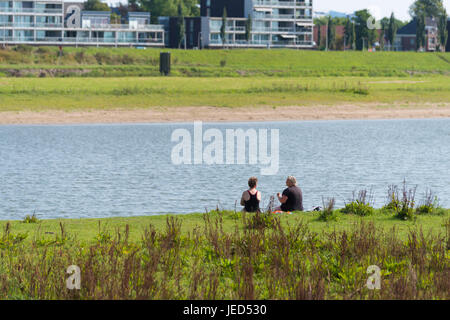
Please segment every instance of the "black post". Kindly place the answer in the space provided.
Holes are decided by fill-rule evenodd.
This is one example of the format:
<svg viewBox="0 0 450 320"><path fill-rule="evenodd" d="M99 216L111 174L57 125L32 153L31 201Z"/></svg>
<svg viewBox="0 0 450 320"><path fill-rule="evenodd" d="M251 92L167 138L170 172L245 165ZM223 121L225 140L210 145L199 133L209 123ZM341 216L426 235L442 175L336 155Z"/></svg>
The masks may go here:
<svg viewBox="0 0 450 320"><path fill-rule="evenodd" d="M171 59L170 52L161 52L160 55L160 72L161 74L166 76L170 74L171 64Z"/></svg>

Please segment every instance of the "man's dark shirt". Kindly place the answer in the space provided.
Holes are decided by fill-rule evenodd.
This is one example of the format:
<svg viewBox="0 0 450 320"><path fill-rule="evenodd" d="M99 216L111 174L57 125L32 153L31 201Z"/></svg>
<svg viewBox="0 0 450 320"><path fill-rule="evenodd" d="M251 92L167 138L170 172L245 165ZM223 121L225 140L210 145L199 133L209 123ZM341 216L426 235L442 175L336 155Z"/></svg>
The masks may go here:
<svg viewBox="0 0 450 320"><path fill-rule="evenodd" d="M296 186L292 186L284 190L282 195L288 197L287 201L283 204L281 206L282 211L286 212L299 211L303 211L303 201L302 192L300 188Z"/></svg>

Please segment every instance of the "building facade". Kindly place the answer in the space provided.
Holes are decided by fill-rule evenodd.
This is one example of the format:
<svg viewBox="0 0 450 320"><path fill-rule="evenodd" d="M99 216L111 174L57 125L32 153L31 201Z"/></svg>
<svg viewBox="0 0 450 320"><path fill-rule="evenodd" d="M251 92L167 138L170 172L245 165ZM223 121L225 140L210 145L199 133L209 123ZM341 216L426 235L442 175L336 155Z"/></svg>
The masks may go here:
<svg viewBox="0 0 450 320"><path fill-rule="evenodd" d="M150 24L150 13L129 13L127 24L110 24L111 12L83 11L83 3L60 0L29 0L25 1L9 0L0 0L0 44L60 45L125 46L164 46L164 26Z"/></svg>
<svg viewBox="0 0 450 320"><path fill-rule="evenodd" d="M417 20L413 19L412 21L400 29L398 31L395 38L394 45L396 51L417 51ZM438 47L439 42L438 35L438 28L436 19L432 18L426 18L425 29L425 33L426 37L424 50L430 52L436 51Z"/></svg>
<svg viewBox="0 0 450 320"><path fill-rule="evenodd" d="M216 48L229 47L294 48L310 49L314 48L313 31L313 0L201 0L201 26L200 43L202 47ZM222 17L225 7L227 12L225 39L221 38ZM251 32L249 42L246 38L246 21L251 16Z"/></svg>

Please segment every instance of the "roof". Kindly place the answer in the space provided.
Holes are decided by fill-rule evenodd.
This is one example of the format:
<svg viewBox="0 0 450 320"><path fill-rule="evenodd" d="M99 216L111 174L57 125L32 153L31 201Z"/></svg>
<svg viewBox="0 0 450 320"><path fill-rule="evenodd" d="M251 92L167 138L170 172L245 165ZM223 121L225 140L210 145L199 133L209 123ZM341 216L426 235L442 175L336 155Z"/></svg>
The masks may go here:
<svg viewBox="0 0 450 320"><path fill-rule="evenodd" d="M106 16L110 16L111 15L111 11L82 11L82 15L93 15L100 16L98 15L104 16L102 15Z"/></svg>
<svg viewBox="0 0 450 320"><path fill-rule="evenodd" d="M398 30L397 34L400 35L416 35L417 31L417 19L415 18L409 23ZM435 19L431 18L426 18L426 26L431 27L437 27L437 23Z"/></svg>
<svg viewBox="0 0 450 320"><path fill-rule="evenodd" d="M128 12L128 16L137 16L146 17L150 17L150 12Z"/></svg>

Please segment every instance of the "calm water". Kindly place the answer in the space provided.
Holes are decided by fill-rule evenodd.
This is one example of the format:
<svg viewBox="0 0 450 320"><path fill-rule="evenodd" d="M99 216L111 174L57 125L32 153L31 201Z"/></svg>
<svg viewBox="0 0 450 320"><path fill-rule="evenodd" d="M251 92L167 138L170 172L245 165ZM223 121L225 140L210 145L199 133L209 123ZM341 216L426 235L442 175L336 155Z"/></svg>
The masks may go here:
<svg viewBox="0 0 450 320"><path fill-rule="evenodd" d="M97 125L50 126L0 126L0 219L21 219L35 211L40 218L66 218L132 216L171 213L203 212L216 207L232 209L246 186L248 177L258 175L265 205L271 193L282 192L286 175L296 175L303 190L306 210L322 203L322 197L336 197L339 206L352 197L352 192L364 188L372 189L375 197L375 207L384 205L388 184L401 184L404 178L411 185L418 185L417 196L420 200L426 189L430 188L438 195L443 206L450 207L450 119L427 120L338 121L208 124L205 128L213 127L222 130L236 128L271 128L280 130L280 169L276 176L260 176L260 167L247 165L190 165L174 166L171 161L172 143L170 139L174 129L183 128L193 131L193 124Z"/></svg>

